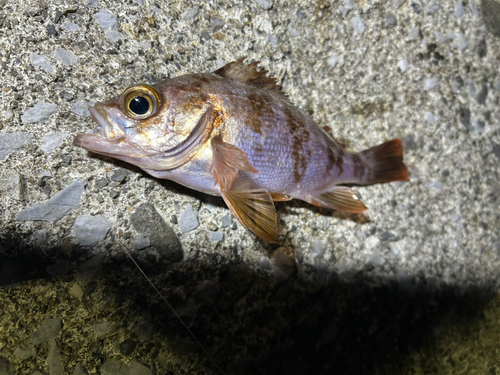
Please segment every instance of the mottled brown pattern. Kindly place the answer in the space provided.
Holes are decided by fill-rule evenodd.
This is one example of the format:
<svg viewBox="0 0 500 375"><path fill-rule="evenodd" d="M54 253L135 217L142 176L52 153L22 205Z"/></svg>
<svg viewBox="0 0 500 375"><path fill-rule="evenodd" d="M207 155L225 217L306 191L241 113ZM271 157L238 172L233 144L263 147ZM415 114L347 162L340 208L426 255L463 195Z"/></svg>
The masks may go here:
<svg viewBox="0 0 500 375"><path fill-rule="evenodd" d="M248 102L251 107L248 111L250 115L248 120L246 121L247 125L251 126L253 132L262 135L262 119L264 119L271 109L267 103L263 100L262 96L250 89L246 97Z"/></svg>
<svg viewBox="0 0 500 375"><path fill-rule="evenodd" d="M283 107L283 112L285 116L286 122L290 127L290 132L292 136L293 144L293 150L292 154L294 159L294 178L295 182L301 182L307 168L307 159L312 152L308 149L307 152L304 146L308 146L311 136L309 130L302 124L297 123L296 120L291 112L287 107Z"/></svg>
<svg viewBox="0 0 500 375"><path fill-rule="evenodd" d="M336 162L335 153L334 151L330 146L327 150L328 163L327 166L327 172L330 173L332 169Z"/></svg>

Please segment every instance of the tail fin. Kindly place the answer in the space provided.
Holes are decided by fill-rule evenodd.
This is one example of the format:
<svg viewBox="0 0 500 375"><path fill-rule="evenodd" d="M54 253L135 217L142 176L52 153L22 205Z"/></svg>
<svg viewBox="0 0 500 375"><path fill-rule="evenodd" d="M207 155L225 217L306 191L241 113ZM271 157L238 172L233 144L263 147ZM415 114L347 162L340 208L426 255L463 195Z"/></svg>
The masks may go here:
<svg viewBox="0 0 500 375"><path fill-rule="evenodd" d="M395 181L405 181L409 179L409 173L407 168L403 161L403 147L400 139L395 139L359 153L360 158L368 168L363 184L368 184L385 183Z"/></svg>

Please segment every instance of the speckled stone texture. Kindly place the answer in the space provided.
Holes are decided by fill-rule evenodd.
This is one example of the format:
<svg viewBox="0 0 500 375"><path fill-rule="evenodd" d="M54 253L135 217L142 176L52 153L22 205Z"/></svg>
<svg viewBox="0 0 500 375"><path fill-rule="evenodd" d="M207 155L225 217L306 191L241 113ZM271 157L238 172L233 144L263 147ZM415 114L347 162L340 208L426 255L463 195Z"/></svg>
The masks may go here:
<svg viewBox="0 0 500 375"><path fill-rule="evenodd" d="M499 4L496 0L432 1L323 0L319 1L234 0L228 1L20 1L0 0L0 284L0 313L0 371L7 373L87 373L219 373L215 366L169 309L170 304L226 374L327 374L456 373L456 368L467 368L468 373L499 373L497 346L499 327L500 216L499 212L500 114L500 40L498 36ZM232 217L221 199L209 197L168 181L155 180L132 166L72 146L74 135L94 129L86 105L112 98L131 84L156 81L186 73L211 71L243 56L269 70L292 101L352 151L360 151L394 138L402 137L411 178L409 182L354 188L369 208L365 215L348 215L294 201L279 203L279 244L261 242ZM78 180L84 190L69 208L52 198ZM135 227L130 217L146 203L160 225ZM61 319L61 330L48 340L33 342L32 334L53 319ZM88 242L74 234L93 230L88 217L101 218L110 230ZM161 235L152 231L165 227L178 255L171 259L162 252ZM47 207L58 212L56 221L44 221L27 211ZM125 251L131 254L164 297L160 298L133 264ZM103 322L109 330L93 330Z"/></svg>

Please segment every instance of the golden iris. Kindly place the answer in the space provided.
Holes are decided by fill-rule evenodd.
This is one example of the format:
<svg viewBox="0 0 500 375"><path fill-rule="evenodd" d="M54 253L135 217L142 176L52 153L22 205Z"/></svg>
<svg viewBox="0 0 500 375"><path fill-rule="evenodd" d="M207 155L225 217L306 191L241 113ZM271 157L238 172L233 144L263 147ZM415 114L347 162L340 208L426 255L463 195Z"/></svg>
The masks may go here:
<svg viewBox="0 0 500 375"><path fill-rule="evenodd" d="M136 85L138 86L133 86L127 89L122 96L123 100L122 105L127 115L133 119L139 120L140 119L145 119L156 113L159 102L159 96L156 90L152 87L148 85Z"/></svg>

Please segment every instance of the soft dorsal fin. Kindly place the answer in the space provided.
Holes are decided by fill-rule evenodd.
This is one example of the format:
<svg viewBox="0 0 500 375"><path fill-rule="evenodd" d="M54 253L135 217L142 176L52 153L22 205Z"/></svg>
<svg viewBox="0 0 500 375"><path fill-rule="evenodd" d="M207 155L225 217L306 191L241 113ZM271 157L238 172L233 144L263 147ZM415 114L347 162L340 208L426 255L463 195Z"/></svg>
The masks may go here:
<svg viewBox="0 0 500 375"><path fill-rule="evenodd" d="M281 86L276 84L276 79L265 75L269 72L265 70L257 71L257 66L261 61L257 61L246 65L243 62L245 58L244 56L236 61L229 63L215 71L213 73L225 78L231 78L249 84L251 84L257 87L275 92L284 95L284 94L281 90Z"/></svg>

